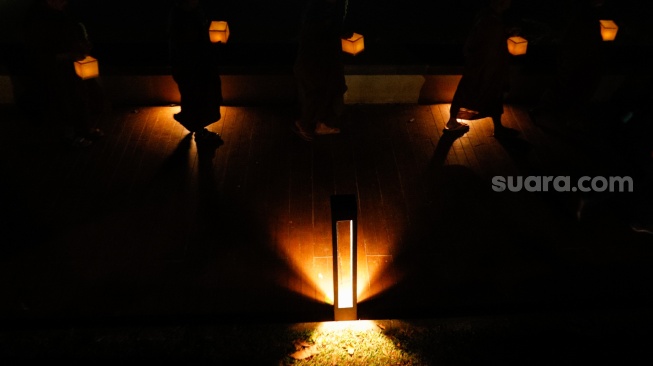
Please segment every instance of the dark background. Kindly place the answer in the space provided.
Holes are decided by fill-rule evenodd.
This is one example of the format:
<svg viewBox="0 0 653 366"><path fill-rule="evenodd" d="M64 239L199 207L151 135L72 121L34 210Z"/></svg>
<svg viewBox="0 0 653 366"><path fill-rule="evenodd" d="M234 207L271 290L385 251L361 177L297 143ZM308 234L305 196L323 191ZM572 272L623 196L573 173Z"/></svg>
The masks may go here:
<svg viewBox="0 0 653 366"><path fill-rule="evenodd" d="M350 0L348 20L353 30L365 36L366 51L356 57L347 58L348 63L358 65L458 65L462 62L460 50L476 12L485 1L481 0L432 1L416 0ZM95 46L94 56L103 61L103 72L132 73L167 73L166 21L172 0L70 0L69 10L84 23ZM221 61L229 70L250 73L275 71L287 72L293 60L301 12L306 0L232 0L226 1L204 0L204 8L211 19L228 21L231 33L228 44L223 47ZM558 41L573 4L579 1L561 0L513 0L512 15L529 42L529 54L532 62L539 60L545 64L549 63L550 49ZM602 18L615 20L620 27L617 39L612 47L620 49L617 53L628 59L640 57L642 47L650 47L653 32L649 28L651 13L639 1L631 0L607 1L602 10ZM20 65L21 20L30 1L22 0L0 0L0 40L5 56L2 63L6 65Z"/></svg>

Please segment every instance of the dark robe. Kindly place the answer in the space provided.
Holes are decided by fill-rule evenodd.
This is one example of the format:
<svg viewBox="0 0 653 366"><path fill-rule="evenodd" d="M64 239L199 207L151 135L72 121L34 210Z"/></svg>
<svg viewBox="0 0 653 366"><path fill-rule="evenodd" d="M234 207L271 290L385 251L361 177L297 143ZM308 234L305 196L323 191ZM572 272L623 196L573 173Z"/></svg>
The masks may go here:
<svg viewBox="0 0 653 366"><path fill-rule="evenodd" d="M452 102L451 110L453 116L461 107L479 112L478 118L492 116L500 116L503 112L503 94L507 87L510 55L507 48L508 35L501 15L487 9L479 15L464 46L464 54L465 66L463 75L459 83Z"/></svg>
<svg viewBox="0 0 653 366"><path fill-rule="evenodd" d="M26 58L29 65L28 83L30 103L34 108L39 110L41 117L49 119L68 130L64 134L70 138L76 135L83 135L88 132L88 101L87 83L77 76L75 72L74 62L83 59L91 49L91 45L87 38L84 26L64 11L60 11L50 8L43 2L37 2L27 15L25 25L25 39Z"/></svg>
<svg viewBox="0 0 653 366"><path fill-rule="evenodd" d="M223 101L222 96L221 81L214 46L209 39L209 23L200 7L189 11L178 7L172 10L170 21L170 44L172 75L178 86L181 97L181 111L177 118L188 130L195 132L221 119L220 112L220 107Z"/></svg>
<svg viewBox="0 0 653 366"><path fill-rule="evenodd" d="M315 126L316 121L324 122L334 118L338 113L338 105L342 103L343 96L347 89L345 81L341 38L343 26L344 4L341 0L330 3L325 0L312 0L308 4L301 27L299 45L296 61L294 67L294 72L298 85L298 90L302 112L300 121L305 129L312 130Z"/></svg>

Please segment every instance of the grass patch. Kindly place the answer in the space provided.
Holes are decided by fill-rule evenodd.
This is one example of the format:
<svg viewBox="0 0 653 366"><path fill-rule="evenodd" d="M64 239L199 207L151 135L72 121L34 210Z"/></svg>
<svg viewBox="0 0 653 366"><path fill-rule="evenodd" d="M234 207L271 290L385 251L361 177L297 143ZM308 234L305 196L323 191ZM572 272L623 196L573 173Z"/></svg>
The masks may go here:
<svg viewBox="0 0 653 366"><path fill-rule="evenodd" d="M318 325L312 330L299 331L295 334L298 338L293 342L293 347L289 351L289 355L282 360L282 365L419 365L424 363L416 353L411 352L402 345L401 335L396 332L397 328L389 328L381 322L369 322L363 328L354 323L338 327L336 323Z"/></svg>

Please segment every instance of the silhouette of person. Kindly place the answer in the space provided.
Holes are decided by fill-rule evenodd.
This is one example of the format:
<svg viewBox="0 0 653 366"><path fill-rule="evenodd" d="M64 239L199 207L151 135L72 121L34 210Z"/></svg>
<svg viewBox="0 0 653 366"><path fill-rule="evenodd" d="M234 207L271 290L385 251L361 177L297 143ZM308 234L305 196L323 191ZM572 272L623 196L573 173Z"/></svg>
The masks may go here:
<svg viewBox="0 0 653 366"><path fill-rule="evenodd" d="M557 68L552 88L545 91L537 106L530 111L531 118L536 122L538 118L548 115L559 115L563 117L558 119L565 123L562 127L569 129L581 130L585 128L581 123L588 119L586 113L590 108L593 96L599 85L601 78L602 59L601 48L603 42L600 33L599 12L605 1L601 0L577 0L568 4L567 24L558 43Z"/></svg>
<svg viewBox="0 0 653 366"><path fill-rule="evenodd" d="M92 46L88 38L85 27L66 12L68 0L36 0L28 12L25 23L25 43L27 59L33 72L30 86L33 90L32 95L39 99L45 115L49 115L54 121L55 125L63 130L63 136L66 142L77 147L87 147L104 134L101 130L91 127L89 110L90 106L88 83L77 76L73 62L83 60L89 53Z"/></svg>
<svg viewBox="0 0 653 366"><path fill-rule="evenodd" d="M510 56L507 47L507 40L509 36L508 28L503 19L503 14L510 8L511 0L490 0L488 5L478 15L464 46L464 72L455 92L450 109L450 116L444 131L448 133L463 133L469 130L469 125L457 119L471 120L491 117L494 125L494 135L498 137L508 135L513 135L516 131L502 126L501 117L503 113L503 94L507 86Z"/></svg>
<svg viewBox="0 0 653 366"><path fill-rule="evenodd" d="M301 109L299 120L295 121L293 131L302 139L310 141L317 135L337 134L341 130L331 126L340 113L343 105L344 94L347 89L344 73L344 65L342 61L342 48L341 39L343 35L343 27L346 4L344 0L309 0L303 16L300 32L298 51L294 67L294 73L297 83L299 100Z"/></svg>
<svg viewBox="0 0 653 366"><path fill-rule="evenodd" d="M220 108L222 100L221 80L216 60L215 50L209 36L209 22L205 15L199 0L178 0L171 10L169 28L170 54L173 80L177 83L181 99L181 111L174 115L175 119L193 134L197 143L222 144L219 134L209 131L206 127L221 119Z"/></svg>

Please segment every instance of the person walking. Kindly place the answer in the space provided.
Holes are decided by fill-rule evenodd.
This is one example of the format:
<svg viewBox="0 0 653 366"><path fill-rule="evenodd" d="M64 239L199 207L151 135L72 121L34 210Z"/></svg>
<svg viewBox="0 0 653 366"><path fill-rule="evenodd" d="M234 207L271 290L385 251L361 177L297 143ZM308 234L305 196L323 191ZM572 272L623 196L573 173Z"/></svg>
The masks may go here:
<svg viewBox="0 0 653 366"><path fill-rule="evenodd" d="M36 0L28 12L25 23L25 44L27 59L33 71L29 85L32 104L42 111L40 117L46 119L60 130L65 142L73 147L87 147L105 134L99 129L91 127L90 111L92 102L90 98L90 84L95 80L83 80L76 75L74 62L83 60L88 56L92 46L84 26L67 12L68 0Z"/></svg>
<svg viewBox="0 0 653 366"><path fill-rule="evenodd" d="M312 141L315 135L340 134L340 129L332 126L340 114L344 104L344 94L347 89L344 73L344 65L342 61L342 49L341 38L343 34L343 28L346 4L344 0L310 0L307 5L301 25L298 52L294 67L294 73L297 83L301 114L299 120L295 121L293 131L301 138L307 141Z"/></svg>
<svg viewBox="0 0 653 366"><path fill-rule="evenodd" d="M508 10L511 4L511 0L490 0L488 6L481 11L477 18L464 46L464 58L465 66L463 74L455 92L450 109L450 117L444 130L445 133L466 133L469 129L469 124L458 120L474 120L489 117L493 120L495 138L513 135L517 132L502 125L501 118L503 111L503 94L507 85L509 66L509 53L507 47L507 40L509 36L503 17L504 13Z"/></svg>
<svg viewBox="0 0 653 366"><path fill-rule="evenodd" d="M173 117L194 135L196 143L222 144L222 140L219 134L205 128L221 119L220 108L223 100L220 75L218 70L215 50L209 36L209 22L204 13L199 0L178 0L173 8L170 15L169 37L170 45L172 75L174 80L177 84L181 98L181 111Z"/></svg>

